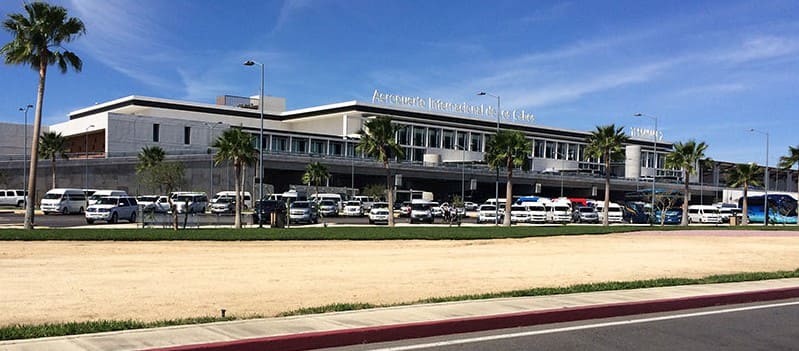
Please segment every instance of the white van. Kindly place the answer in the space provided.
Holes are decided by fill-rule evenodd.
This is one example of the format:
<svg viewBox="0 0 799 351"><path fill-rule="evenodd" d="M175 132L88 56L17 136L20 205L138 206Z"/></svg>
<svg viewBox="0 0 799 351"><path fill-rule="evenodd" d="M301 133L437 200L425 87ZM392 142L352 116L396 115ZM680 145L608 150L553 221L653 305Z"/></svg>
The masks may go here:
<svg viewBox="0 0 799 351"><path fill-rule="evenodd" d="M550 206L550 214L549 218L551 222L556 223L570 223L572 219L571 203L564 201L553 201Z"/></svg>
<svg viewBox="0 0 799 351"><path fill-rule="evenodd" d="M120 190L95 190L88 198L88 205L92 205L98 203L100 198L107 196L127 196L127 192Z"/></svg>
<svg viewBox="0 0 799 351"><path fill-rule="evenodd" d="M173 192L170 196L175 207L178 213L204 213L208 205L208 198L205 192Z"/></svg>
<svg viewBox="0 0 799 351"><path fill-rule="evenodd" d="M608 211L608 223L623 223L623 214L622 207L618 204L611 202L610 201ZM599 217L599 221L603 223L604 217L604 210L603 212L604 205L604 201L596 202L596 209Z"/></svg>
<svg viewBox="0 0 799 351"><path fill-rule="evenodd" d="M0 190L0 206L11 206L24 207L26 200L26 195L27 191L23 190L13 189L6 190Z"/></svg>
<svg viewBox="0 0 799 351"><path fill-rule="evenodd" d="M316 193L309 196L308 199L313 202L318 203L324 200L330 200L334 201L339 211L343 210L343 199L341 194L331 193Z"/></svg>
<svg viewBox="0 0 799 351"><path fill-rule="evenodd" d="M78 213L82 213L86 207L86 197L82 189L55 188L50 190L45 194L40 203L40 208L45 215L52 213L60 213L65 214Z"/></svg>
<svg viewBox="0 0 799 351"><path fill-rule="evenodd" d="M721 223L721 217L719 209L717 207L709 205L689 205L688 208L688 223L711 223L716 224Z"/></svg>
<svg viewBox="0 0 799 351"><path fill-rule="evenodd" d="M216 203L218 199L223 198L235 198L235 191L223 191L216 193L213 197L210 202L211 204ZM242 192L242 199L243 209L247 209L252 207L252 197L250 192Z"/></svg>

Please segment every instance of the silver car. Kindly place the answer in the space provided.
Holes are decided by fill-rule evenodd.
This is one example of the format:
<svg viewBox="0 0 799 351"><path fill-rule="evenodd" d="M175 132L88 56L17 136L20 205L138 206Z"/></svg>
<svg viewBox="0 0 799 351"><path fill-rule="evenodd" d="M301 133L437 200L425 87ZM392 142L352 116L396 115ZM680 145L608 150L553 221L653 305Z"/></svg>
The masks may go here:
<svg viewBox="0 0 799 351"><path fill-rule="evenodd" d="M307 201L296 201L292 202L289 208L289 215L290 223L318 223L319 216L315 204L311 202Z"/></svg>
<svg viewBox="0 0 799 351"><path fill-rule="evenodd" d="M136 222L138 206L136 199L132 197L127 197L109 196L100 198L96 203L89 206L85 212L85 216L87 224L92 224L98 220L105 221L109 223L116 223L120 219L124 219L131 223Z"/></svg>

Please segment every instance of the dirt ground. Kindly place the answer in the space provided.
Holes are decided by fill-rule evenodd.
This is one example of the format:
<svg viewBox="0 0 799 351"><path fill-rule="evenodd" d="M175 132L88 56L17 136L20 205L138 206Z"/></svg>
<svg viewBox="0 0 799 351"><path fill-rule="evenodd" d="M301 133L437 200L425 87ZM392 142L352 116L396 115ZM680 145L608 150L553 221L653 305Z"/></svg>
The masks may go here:
<svg viewBox="0 0 799 351"><path fill-rule="evenodd" d="M411 301L424 298L615 280L632 280L665 277L699 277L714 274L754 271L793 270L799 268L799 232L690 231L686 232L653 232L606 235L469 241L371 241L224 242L0 242L0 325L103 319L128 319L151 320L217 315L223 307L232 315L270 315L284 311L339 302L393 303Z"/></svg>

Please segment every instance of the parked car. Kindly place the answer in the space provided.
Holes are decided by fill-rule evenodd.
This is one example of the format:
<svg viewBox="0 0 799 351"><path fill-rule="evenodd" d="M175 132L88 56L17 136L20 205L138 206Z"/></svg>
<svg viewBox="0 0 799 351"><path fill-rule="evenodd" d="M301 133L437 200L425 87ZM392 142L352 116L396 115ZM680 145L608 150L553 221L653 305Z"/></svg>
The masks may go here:
<svg viewBox="0 0 799 351"><path fill-rule="evenodd" d="M56 188L48 191L41 200L40 207L44 215L51 213L61 213L63 214L80 213L84 212L87 199L83 190L79 189Z"/></svg>
<svg viewBox="0 0 799 351"><path fill-rule="evenodd" d="M26 195L27 191L23 190L7 189L9 190L0 190L0 206L9 206L24 207L26 200Z"/></svg>
<svg viewBox="0 0 799 351"><path fill-rule="evenodd" d="M290 204L289 211L289 219L290 223L318 223L319 215L315 205L309 201L295 201Z"/></svg>
<svg viewBox="0 0 799 351"><path fill-rule="evenodd" d="M464 202L464 206L465 210L470 211L474 211L478 209L479 207L479 205L473 202Z"/></svg>
<svg viewBox="0 0 799 351"><path fill-rule="evenodd" d="M532 219L530 211L529 212L528 207L520 205L513 205L511 208L510 219L511 217L511 223L528 223L532 222Z"/></svg>
<svg viewBox="0 0 799 351"><path fill-rule="evenodd" d="M706 205L689 205L688 208L688 223L712 223L717 224L722 222L720 212L718 208L714 206Z"/></svg>
<svg viewBox="0 0 799 351"><path fill-rule="evenodd" d="M682 208L672 208L670 209L666 209L665 214L665 218L661 217L661 210L657 210L655 213L655 217L653 222L657 224L673 224L677 225L681 224L682 218Z"/></svg>
<svg viewBox="0 0 799 351"><path fill-rule="evenodd" d="M402 217L410 217L411 211L411 202L409 201L405 201L401 203L401 206L399 210L399 216Z"/></svg>
<svg viewBox="0 0 799 351"><path fill-rule="evenodd" d="M333 200L321 200L318 204L318 210L322 217L331 217L338 216L339 212L339 208L337 203Z"/></svg>
<svg viewBox="0 0 799 351"><path fill-rule="evenodd" d="M269 200L265 199L254 203L253 222L263 224L270 224L274 226L281 226L285 221L287 210L285 202L281 200ZM272 223L272 214L275 214L276 222L278 223Z"/></svg>
<svg viewBox="0 0 799 351"><path fill-rule="evenodd" d="M127 196L126 191L118 190L94 190L92 194L88 198L88 205L94 204L98 202L100 198L108 196Z"/></svg>
<svg viewBox="0 0 799 351"><path fill-rule="evenodd" d="M143 212L147 213L152 212L161 213L165 213L169 211L170 207L167 196L151 195L143 195L136 198L139 206Z"/></svg>
<svg viewBox="0 0 799 351"><path fill-rule="evenodd" d="M344 216L352 216L359 217L363 216L365 210L362 205L361 201L352 200L346 202L344 206ZM371 205L375 204L373 202Z"/></svg>
<svg viewBox="0 0 799 351"><path fill-rule="evenodd" d="M87 224L92 224L98 220L105 221L109 223L117 223L119 219L124 219L131 223L135 223L137 216L138 205L135 197L123 196L107 196L99 199L93 204L88 207L85 212L85 216Z"/></svg>
<svg viewBox="0 0 799 351"><path fill-rule="evenodd" d="M383 223L388 224L389 218L392 214L392 210L389 208L388 203L384 202L374 202L369 212L369 223L374 224Z"/></svg>
<svg viewBox="0 0 799 351"><path fill-rule="evenodd" d="M231 213L235 213L236 207L236 203L235 198L229 197L218 197L216 201L209 206L212 213L217 214Z"/></svg>
<svg viewBox="0 0 799 351"><path fill-rule="evenodd" d="M219 191L211 198L210 203L212 204L216 202L222 198L231 198L235 199L236 191ZM242 209L249 209L252 205L252 197L250 192L241 192L242 200L242 205L243 203Z"/></svg>
<svg viewBox="0 0 799 351"><path fill-rule="evenodd" d="M204 213L208 205L208 198L206 194L201 192L175 192L171 194L173 203L174 203L178 213L182 213L186 212L191 213Z"/></svg>
<svg viewBox="0 0 799 351"><path fill-rule="evenodd" d="M497 214L497 210L496 206L492 205L487 205L483 204L478 209L478 216L477 223L498 223L502 217L502 212L500 214L499 220L496 215Z"/></svg>
<svg viewBox="0 0 799 351"><path fill-rule="evenodd" d="M410 223L421 223L419 222L434 223L434 218L432 210L432 205L429 203L411 203Z"/></svg>
<svg viewBox="0 0 799 351"><path fill-rule="evenodd" d="M443 214L442 205L437 202L430 202L431 210L431 212L434 218L438 218L443 217ZM449 206L446 202L445 205Z"/></svg>
<svg viewBox="0 0 799 351"><path fill-rule="evenodd" d="M588 206L582 206L576 208L573 212L573 222L578 223L599 223L599 216L595 208Z"/></svg>

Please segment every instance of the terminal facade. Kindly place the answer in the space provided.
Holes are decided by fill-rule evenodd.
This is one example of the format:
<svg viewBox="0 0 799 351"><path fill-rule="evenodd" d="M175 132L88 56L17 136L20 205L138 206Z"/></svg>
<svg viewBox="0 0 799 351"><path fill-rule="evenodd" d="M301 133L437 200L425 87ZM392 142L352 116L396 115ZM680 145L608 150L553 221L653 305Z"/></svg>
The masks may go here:
<svg viewBox="0 0 799 351"><path fill-rule="evenodd" d="M317 161L327 166L331 176L326 185L352 194L371 184L385 185L385 171L381 163L357 153L358 132L369 118L389 117L402 127L396 138L405 151L405 156L390 163L398 191L418 190L432 192L437 200L448 201L456 195L477 203L494 196L497 174L482 161L487 141L499 128L519 130L532 141L531 157L514 174L514 195L529 195L598 198L604 191L604 166L599 160L585 157L586 139L590 132L545 127L529 123L534 116L524 111L502 111L499 119L493 106L442 103L438 100L399 97L375 91L372 102L351 101L287 111L284 98L265 97L262 117L259 97L221 96L212 104L138 96L130 96L90 106L70 113L69 120L42 129L63 133L68 140L70 160L57 160L58 187L128 190L129 194L157 193L159 189L148 189L139 184L135 173L136 155L146 146L158 146L166 151L167 159L183 162L186 170L185 190L213 192L233 189L232 167L227 164L214 165L211 144L226 128L239 128L254 135L256 142L263 126L263 158L265 192L281 192L300 186L306 164ZM611 164L611 199L621 201L627 192L651 188L653 176L658 189L682 190L681 171L663 168L665 156L673 149L673 144L638 131L625 146L625 159ZM725 175L732 163L715 162L690 177L693 204L726 201L721 195L726 183ZM7 176L6 187L22 187L22 155L11 149L21 141L3 146L8 157L0 163L0 168ZM796 172L782 172L782 177L772 171L771 189L796 192ZM39 159L37 193L43 193L50 188L50 161ZM247 168L245 190L258 195L257 164ZM499 171L500 197L504 196L505 170Z"/></svg>

